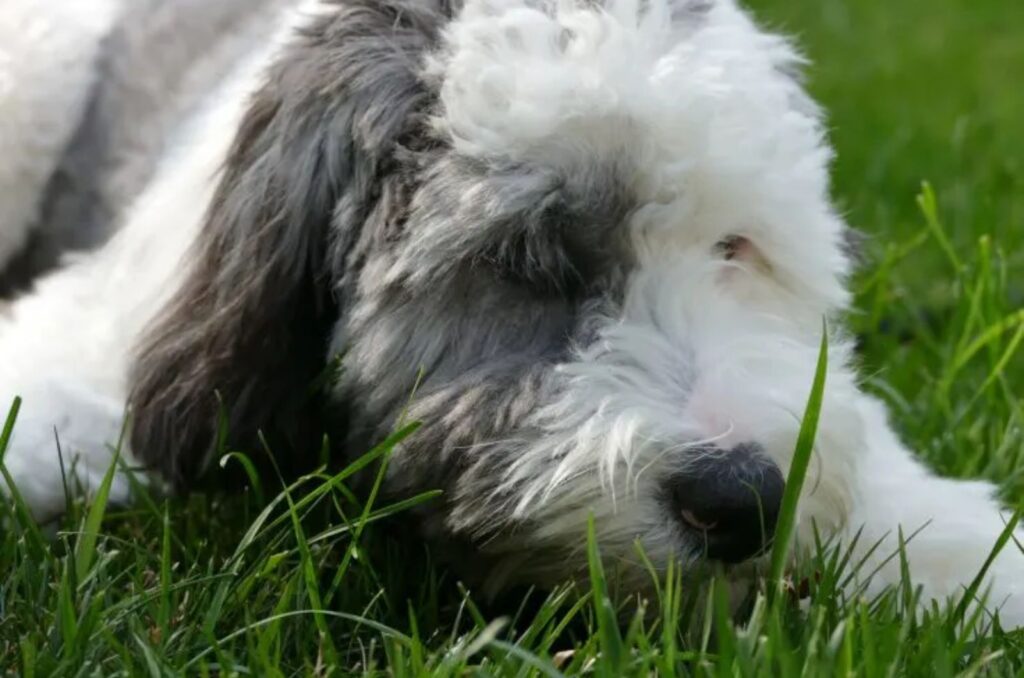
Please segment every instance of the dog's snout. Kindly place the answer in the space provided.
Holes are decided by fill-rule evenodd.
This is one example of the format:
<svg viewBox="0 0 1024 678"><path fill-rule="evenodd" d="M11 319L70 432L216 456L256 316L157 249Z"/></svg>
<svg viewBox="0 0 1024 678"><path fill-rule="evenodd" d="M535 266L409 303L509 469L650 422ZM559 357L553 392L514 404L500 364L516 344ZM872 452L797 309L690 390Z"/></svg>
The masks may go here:
<svg viewBox="0 0 1024 678"><path fill-rule="evenodd" d="M745 443L729 449L713 448L699 454L687 467L685 471L669 478L667 488L672 514L686 529L699 535L702 540L702 552L708 558L728 563L737 563L763 552L771 542L780 509L785 482L780 469L764 452L763 448L755 443Z"/></svg>

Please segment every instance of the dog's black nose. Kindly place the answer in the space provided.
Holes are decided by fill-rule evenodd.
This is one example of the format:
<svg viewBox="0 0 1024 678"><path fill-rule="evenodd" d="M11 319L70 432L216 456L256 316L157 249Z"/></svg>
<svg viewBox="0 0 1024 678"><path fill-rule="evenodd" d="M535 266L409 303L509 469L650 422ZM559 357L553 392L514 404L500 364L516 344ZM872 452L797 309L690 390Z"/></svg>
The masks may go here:
<svg viewBox="0 0 1024 678"><path fill-rule="evenodd" d="M701 539L702 551L708 558L728 563L740 562L765 551L773 537L785 485L783 476L778 466L768 458L761 446L754 443L743 443L731 449L709 448L694 451L695 456L683 472L670 477L666 488L670 506L675 518Z"/></svg>

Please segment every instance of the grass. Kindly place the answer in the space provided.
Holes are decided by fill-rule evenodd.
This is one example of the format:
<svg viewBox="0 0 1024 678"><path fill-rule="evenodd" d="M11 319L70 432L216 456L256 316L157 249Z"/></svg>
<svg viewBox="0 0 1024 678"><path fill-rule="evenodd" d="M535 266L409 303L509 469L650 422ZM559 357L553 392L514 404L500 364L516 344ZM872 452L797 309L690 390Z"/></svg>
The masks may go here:
<svg viewBox="0 0 1024 678"><path fill-rule="evenodd" d="M919 619L906 612L917 604L912 581L870 601L837 591L853 567L844 550L825 543L781 587L766 586L750 601L748 621L738 625L729 614L724 584L713 577L701 591L686 585L675 567L656 579L656 593L634 614L635 601L610 599L598 556L600 544L590 542L591 587L527 592L519 599L488 605L435 564L428 549L402 536L389 516L435 498L431 493L389 505L356 496L345 485L355 467L383 470L390 450L409 427L337 475L312 474L275 496L202 496L143 502L127 511L106 506L102 493L89 505L73 505L53 538L25 521L17 503L0 502L0 672L28 676L73 675L351 674L551 676L584 672L596 675L934 675L1017 674L1024 665L1024 635L993 628L961 607L937 607ZM996 479L1010 504L1021 507L1024 494L1020 345L1024 337L1024 90L1017 81L1024 70L1024 4L1012 1L904 0L898 3L877 0L758 0L753 7L762 21L797 35L815 62L808 85L829 110L837 153L835 194L851 222L869 233L869 264L855 282L859 310L848 319L859 340L867 387L890 403L894 424L919 453L946 474Z"/></svg>

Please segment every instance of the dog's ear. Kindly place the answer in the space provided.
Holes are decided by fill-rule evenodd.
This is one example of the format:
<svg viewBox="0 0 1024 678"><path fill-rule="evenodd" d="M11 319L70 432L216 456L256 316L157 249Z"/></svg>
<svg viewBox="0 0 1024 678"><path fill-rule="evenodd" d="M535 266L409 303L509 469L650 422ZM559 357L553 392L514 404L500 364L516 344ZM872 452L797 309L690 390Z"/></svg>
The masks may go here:
<svg viewBox="0 0 1024 678"><path fill-rule="evenodd" d="M324 132L311 120L288 120L277 90L271 84L258 93L240 127L198 240L194 243L186 279L139 344L130 378L131 446L137 457L175 483L197 475L208 461L219 416L224 414L230 434L252 433L255 428L289 429L287 420L303 415L302 393L324 361L326 324L330 315L329 293L322 277L325 245L333 190L327 179ZM246 446L252 439L231 441Z"/></svg>
<svg viewBox="0 0 1024 678"><path fill-rule="evenodd" d="M130 378L131 448L139 459L177 485L196 476L208 465L223 412L232 445L254 450L257 431L262 430L284 447L313 446L323 431L310 388L325 369L330 330L339 313L332 299L332 279L339 275L338 241L354 243L392 168L396 145L414 120L422 118L428 101L417 71L423 51L431 47L439 23L430 10L387 0L343 5L301 32L285 56L274 66L244 116L194 250L185 281L139 344Z"/></svg>

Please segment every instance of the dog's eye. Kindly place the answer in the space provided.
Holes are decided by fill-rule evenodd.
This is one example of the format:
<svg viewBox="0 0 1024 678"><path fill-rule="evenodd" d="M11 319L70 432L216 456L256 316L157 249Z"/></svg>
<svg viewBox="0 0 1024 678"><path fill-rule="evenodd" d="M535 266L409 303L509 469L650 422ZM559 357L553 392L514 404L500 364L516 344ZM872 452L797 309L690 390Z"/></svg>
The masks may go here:
<svg viewBox="0 0 1024 678"><path fill-rule="evenodd" d="M714 248L715 253L722 258L726 260L732 260L737 259L742 260L749 259L754 253L754 247L750 240L743 236L735 235L731 235L717 242Z"/></svg>
<svg viewBox="0 0 1024 678"><path fill-rule="evenodd" d="M752 271L758 271L762 273L771 273L772 269L770 263L765 257L763 253L752 240L744 236L736 235L731 235L717 242L713 249L715 255L723 260L735 262L741 264L743 268Z"/></svg>

